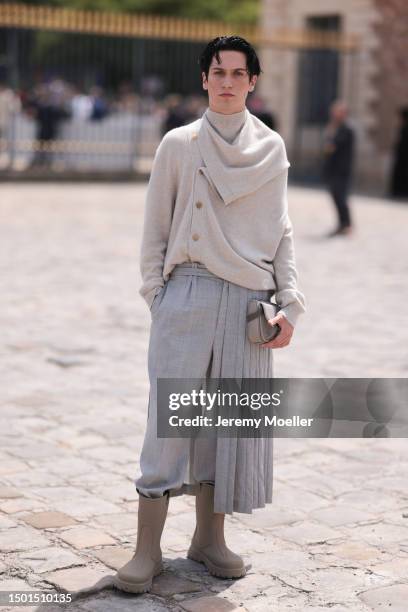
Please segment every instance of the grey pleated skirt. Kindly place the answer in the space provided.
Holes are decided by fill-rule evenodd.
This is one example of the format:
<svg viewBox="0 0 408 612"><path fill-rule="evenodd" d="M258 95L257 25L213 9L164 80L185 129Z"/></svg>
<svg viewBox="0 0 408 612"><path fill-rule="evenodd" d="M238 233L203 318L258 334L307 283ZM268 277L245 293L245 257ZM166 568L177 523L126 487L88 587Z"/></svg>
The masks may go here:
<svg viewBox="0 0 408 612"><path fill-rule="evenodd" d="M140 461L140 476L135 481L137 491L149 497L158 497L169 491L170 497L185 493L195 495L199 482L214 482L214 511L221 513L249 513L272 502L273 474L273 438L157 438L157 378L273 378L273 351L250 343L246 335L246 316L248 300L252 298L267 300L273 295L273 290L251 290L225 280L213 274L201 263L182 263L174 268L168 280L155 299L151 311L152 316L148 357L150 389L147 425Z"/></svg>

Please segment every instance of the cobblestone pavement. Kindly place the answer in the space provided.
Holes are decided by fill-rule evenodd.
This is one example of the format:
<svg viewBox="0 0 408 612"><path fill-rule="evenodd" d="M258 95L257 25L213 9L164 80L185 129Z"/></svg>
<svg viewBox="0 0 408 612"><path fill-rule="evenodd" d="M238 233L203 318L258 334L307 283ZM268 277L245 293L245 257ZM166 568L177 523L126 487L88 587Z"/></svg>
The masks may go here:
<svg viewBox="0 0 408 612"><path fill-rule="evenodd" d="M194 525L194 500L190 495L172 499L162 541L166 571L155 579L151 594L130 596L110 589L113 572L131 557L136 538L137 496L133 484L147 416L147 353L150 313L139 294L138 256L146 185L45 184L3 185L0 189L1 223L1 362L2 372L0 430L0 590L53 589L74 593L76 599L69 609L83 612L150 611L279 611L331 612L379 610L406 611L408 598L408 445L406 440L318 439L275 439L274 503L249 515L236 513L226 518L226 538L232 549L243 555L249 567L246 578L234 581L211 578L203 567L185 556ZM291 346L274 353L277 376L318 377L406 377L408 368L406 316L408 267L407 246L408 206L356 196L353 201L357 232L352 238L321 239L335 219L325 191L290 188L290 203L301 283L308 300L308 314L300 320ZM56 610L61 608L44 605L23 610Z"/></svg>

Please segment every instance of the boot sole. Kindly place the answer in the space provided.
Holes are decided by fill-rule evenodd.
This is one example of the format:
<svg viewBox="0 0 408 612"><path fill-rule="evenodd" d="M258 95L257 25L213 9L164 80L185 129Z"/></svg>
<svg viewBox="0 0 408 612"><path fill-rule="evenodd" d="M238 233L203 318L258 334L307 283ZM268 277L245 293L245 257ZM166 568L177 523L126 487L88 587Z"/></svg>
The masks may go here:
<svg viewBox="0 0 408 612"><path fill-rule="evenodd" d="M152 585L152 581L154 577L160 574L163 570L163 566L161 564L160 567L155 568L153 575L151 578L143 582L138 583L136 582L130 582L124 581L117 576L115 576L113 583L116 588L125 592L132 593L144 593L150 591Z"/></svg>
<svg viewBox="0 0 408 612"><path fill-rule="evenodd" d="M186 556L190 559L204 564L211 575L218 577L225 578L239 578L245 576L246 572L246 568L244 566L241 570L235 569L229 569L218 566L212 562L202 553L196 550L190 548Z"/></svg>

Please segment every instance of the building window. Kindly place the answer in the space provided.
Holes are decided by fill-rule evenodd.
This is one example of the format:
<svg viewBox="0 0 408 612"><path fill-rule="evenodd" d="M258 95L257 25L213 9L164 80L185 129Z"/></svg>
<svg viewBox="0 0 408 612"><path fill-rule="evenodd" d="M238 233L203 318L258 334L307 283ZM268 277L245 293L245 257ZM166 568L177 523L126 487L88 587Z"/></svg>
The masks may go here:
<svg viewBox="0 0 408 612"><path fill-rule="evenodd" d="M326 123L328 119L328 113L331 102L337 98L338 88L339 62L339 52L334 49L312 49L300 51L298 85L298 125L321 125ZM312 30L341 32L341 15L331 15L329 16L311 16L306 19L306 28Z"/></svg>

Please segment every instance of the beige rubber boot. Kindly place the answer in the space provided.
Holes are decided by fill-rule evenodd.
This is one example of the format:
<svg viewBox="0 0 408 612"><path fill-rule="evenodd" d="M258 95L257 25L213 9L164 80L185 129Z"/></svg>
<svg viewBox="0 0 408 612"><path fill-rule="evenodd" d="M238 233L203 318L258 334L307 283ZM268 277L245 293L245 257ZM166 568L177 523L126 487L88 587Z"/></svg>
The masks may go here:
<svg viewBox="0 0 408 612"><path fill-rule="evenodd" d="M137 542L134 556L129 562L119 569L114 579L114 585L121 590L133 593L142 593L150 590L153 577L159 574L162 570L162 552L160 546L161 537L168 509L169 499L167 494L157 498L149 498L139 494L138 523Z"/></svg>
<svg viewBox="0 0 408 612"><path fill-rule="evenodd" d="M224 537L224 522L225 514L217 513L213 513L214 503L214 486L204 483L200 483L199 490L196 499L196 513L197 523L193 538L187 556L189 558L199 562L204 563L210 573L215 576L226 578L236 578L244 576L247 572L242 558L238 555L232 552L226 545Z"/></svg>

